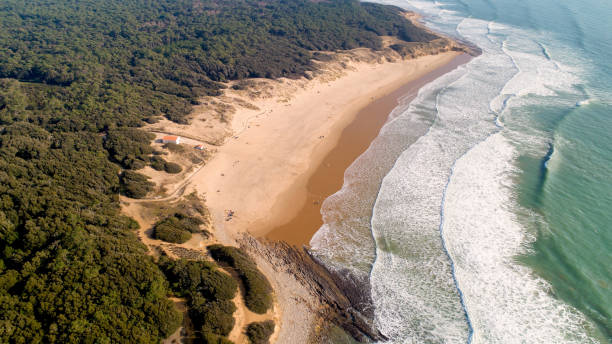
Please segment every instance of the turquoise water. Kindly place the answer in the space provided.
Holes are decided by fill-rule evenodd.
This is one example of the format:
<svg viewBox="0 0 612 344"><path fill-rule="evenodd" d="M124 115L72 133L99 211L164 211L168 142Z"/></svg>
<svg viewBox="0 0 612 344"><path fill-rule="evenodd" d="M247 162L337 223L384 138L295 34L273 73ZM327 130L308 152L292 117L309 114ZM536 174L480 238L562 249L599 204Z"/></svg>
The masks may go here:
<svg viewBox="0 0 612 344"><path fill-rule="evenodd" d="M528 112L529 120L551 144L546 151L522 152L518 160L521 171L519 181L521 205L542 217L534 224L538 239L532 244L532 251L522 260L552 284L554 295L584 313L598 328L598 336L603 342L612 340L612 95L612 3L599 1L553 1L493 2L488 4L465 1L462 6L465 12L486 20L496 20L538 32L546 32L546 38L538 40L543 44L553 46L550 51L551 58L576 69L575 74L578 79L573 86L577 92L570 94L556 94L554 98L565 98L567 106L550 106L551 102L564 102L560 99L544 100L539 105L537 97L532 103L537 104L528 109L520 108L515 111ZM507 121L511 130L513 117L509 115Z"/></svg>
<svg viewBox="0 0 612 344"><path fill-rule="evenodd" d="M599 1L549 1L472 0L424 1L390 0L381 2L419 11L427 25L450 36L476 43L484 54L423 88L415 100L397 108L368 151L346 171L344 188L323 203L324 225L311 242L314 252L331 266L369 288L375 308L375 319L380 330L395 343L445 342L450 343L612 343L612 120L612 3Z"/></svg>

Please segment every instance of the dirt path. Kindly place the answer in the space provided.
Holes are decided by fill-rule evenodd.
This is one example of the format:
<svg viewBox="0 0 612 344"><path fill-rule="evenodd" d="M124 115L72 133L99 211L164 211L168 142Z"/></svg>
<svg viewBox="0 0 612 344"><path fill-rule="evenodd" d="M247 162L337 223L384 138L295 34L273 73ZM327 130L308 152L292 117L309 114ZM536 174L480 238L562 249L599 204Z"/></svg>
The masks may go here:
<svg viewBox="0 0 612 344"><path fill-rule="evenodd" d="M232 301L233 301L237 309L234 314L235 324L233 329L227 338L236 344L249 344L249 342L245 332L247 325L253 322L259 322L269 320L274 320L276 325L278 325L278 318L276 310L278 309L278 305L274 304L272 308L265 314L258 314L253 312L248 309L244 301L245 291L244 286L237 273L231 267L221 267L221 269L232 276L238 281L239 291Z"/></svg>
<svg viewBox="0 0 612 344"><path fill-rule="evenodd" d="M124 214L133 218L139 223L138 237L148 248L149 254L154 254L157 247L161 249L169 256L175 259L180 258L174 251L173 248L180 248L199 252L206 260L213 260L209 257L206 246L217 242L213 239L206 239L198 234L194 234L190 240L182 244L172 244L151 238L152 229L156 219L154 216L150 216L145 206L145 203L177 200L181 197L185 187L184 183L169 196L158 199L146 199L136 200L121 196L121 200L122 210ZM270 339L273 344L279 331L279 324L280 318L278 305L277 304L265 314L257 314L249 310L246 306L244 300L245 291L242 282L234 270L228 267L220 267L221 270L229 274L238 281L239 287L239 291L233 300L236 307L236 312L234 313L235 325L228 338L236 344L248 344L249 342L245 334L246 326L252 322L271 320L275 320L275 332ZM171 339L180 342L184 337L185 333L180 331L182 327L163 343L171 343Z"/></svg>
<svg viewBox="0 0 612 344"><path fill-rule="evenodd" d="M169 337L163 340L162 344L189 343L193 338L193 327L190 320L188 316L187 309L186 300L182 298L171 297L170 300L173 301L177 310L183 314L183 321L180 327Z"/></svg>
<svg viewBox="0 0 612 344"><path fill-rule="evenodd" d="M150 132L159 134L168 135L180 136L182 138L186 138L213 146L218 146L219 144L215 142L210 142L201 138L191 135L183 133L179 134L177 134L165 131L154 129L149 129Z"/></svg>
<svg viewBox="0 0 612 344"><path fill-rule="evenodd" d="M168 195L164 197L158 198L150 198L132 199L128 202L135 203L161 202L165 201L166 202L170 201L177 200L182 196L186 188L191 180L206 164L202 163L193 171L180 182L173 192Z"/></svg>

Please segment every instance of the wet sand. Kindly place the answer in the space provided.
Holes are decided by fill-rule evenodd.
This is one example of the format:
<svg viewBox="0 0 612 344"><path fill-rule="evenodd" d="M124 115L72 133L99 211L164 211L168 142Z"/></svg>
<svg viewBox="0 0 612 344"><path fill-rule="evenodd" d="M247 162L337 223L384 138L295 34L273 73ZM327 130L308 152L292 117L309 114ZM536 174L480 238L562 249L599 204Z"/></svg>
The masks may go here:
<svg viewBox="0 0 612 344"><path fill-rule="evenodd" d="M297 214L288 222L274 229L264 236L269 240L281 240L296 245L307 245L314 234L323 224L322 217L320 212L323 201L329 196L341 189L344 179L344 172L369 146L387 120L389 115L399 104L399 100L410 101L415 97L419 89L427 83L467 62L472 58L468 55L464 54L458 56L449 63L422 76L374 100L358 111L354 119L342 132L336 145L325 157L309 178L307 184L307 199ZM296 205L287 204L288 209ZM291 188L288 192L292 192Z"/></svg>
<svg viewBox="0 0 612 344"><path fill-rule="evenodd" d="M229 244L244 231L256 237L264 237L274 229L289 223L297 216L305 205L324 198L340 188L344 170L370 143L396 104L397 96L416 89L428 80L422 77L440 69L437 76L460 62L455 62L459 52L448 52L406 60L385 61L380 54L366 49L356 49L345 57L339 56L337 61L325 65L326 69L313 79L262 81L257 87L262 93L253 99L249 92L229 88L224 96L236 109L231 119L232 136L227 138L223 145L211 147L214 153L212 159L185 184L185 194L196 192L204 198L211 214L217 240ZM340 154L344 159L341 164L336 161L324 162L326 156L337 146L343 131L352 123L360 110L394 92L403 89L390 99L381 116L361 116L367 118L376 117L374 124L358 125L356 137L340 147L358 147L351 154ZM320 166L329 165L338 170L334 178L323 178L327 187L315 190L317 198L308 200L308 182ZM292 228L282 236L293 243L306 243L319 226L315 223L296 229ZM214 125L212 118L201 118L195 115L192 122ZM193 129L194 135L203 129L199 126L186 125L184 129ZM320 222L319 205L315 209L314 216ZM290 240L298 232L302 239ZM360 147L355 146L354 142L362 142ZM422 82L412 83L415 79ZM239 105L248 102L248 106Z"/></svg>

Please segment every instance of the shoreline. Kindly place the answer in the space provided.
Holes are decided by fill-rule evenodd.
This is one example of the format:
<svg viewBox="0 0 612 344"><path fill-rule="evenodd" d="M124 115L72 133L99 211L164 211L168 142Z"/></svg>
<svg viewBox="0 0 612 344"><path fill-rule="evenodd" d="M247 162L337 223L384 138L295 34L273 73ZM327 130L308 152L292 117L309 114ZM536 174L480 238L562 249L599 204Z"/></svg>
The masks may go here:
<svg viewBox="0 0 612 344"><path fill-rule="evenodd" d="M324 200L328 197L341 189L344 181L344 172L370 145L387 122L392 111L402 103L409 103L415 98L420 88L437 78L455 69L459 66L469 61L472 57L466 54L460 54L446 64L410 81L391 91L371 100L368 104L358 110L350 123L342 129L337 143L325 156L317 166L308 171L309 176L306 186L306 199L297 213L290 221L275 228L264 235L267 239L275 241L283 241L296 246L308 245L313 235L324 223L320 212ZM286 192L288 198L297 191L293 189L303 187L299 184L291 187ZM278 202L279 212L287 211L284 207L291 202Z"/></svg>
<svg viewBox="0 0 612 344"><path fill-rule="evenodd" d="M187 145L202 144L208 158L196 169L187 169L180 180L154 178L162 194L170 190L170 196L155 196L150 202L171 202L193 193L204 200L208 209L213 238L208 239L224 244L244 247L244 237L274 238L270 232L297 217L308 204L308 193L318 170L327 189L317 197L320 201L316 209L316 220L321 221L320 207L323 199L341 188L345 169L369 146L400 99L411 99L424 84L468 61L472 57L449 48L439 53L406 59L388 48L382 52L374 52L368 49L357 49L343 53L333 53L332 61L320 62L320 69L302 79L250 79L244 88L237 83L231 84L223 96L203 98L202 112L195 111L190 124L184 125L162 121L146 128L157 135L170 134L183 136ZM298 337L306 341L314 332L314 327L321 315L301 314L304 307L317 310L326 303L334 309L339 296L346 311L355 308L340 291L326 300L320 299L321 292L314 290L309 278L284 269L285 264L293 265L282 252L251 250L252 256L274 287L276 303L272 317L278 322L273 337L280 341ZM308 240L320 226L307 224L305 228L281 233L301 236L298 240L281 238L289 242L287 250ZM331 312L326 314L352 328L342 313ZM202 249L203 241L194 238L188 242L197 252ZM134 209L129 210L126 203L123 211L137 213L142 206L135 200ZM329 178L327 171L331 166L336 172L335 178ZM346 154L342 147L354 148L351 154ZM335 162L335 156L343 156L343 163ZM325 271L311 264L306 264L316 271ZM334 285L334 276L324 277ZM327 272L320 272L316 278L326 276Z"/></svg>
<svg viewBox="0 0 612 344"><path fill-rule="evenodd" d="M216 235L220 241L230 243L244 231L256 237L264 237L274 229L290 222L306 204L308 197L308 181L327 156L337 145L345 128L352 123L364 107L441 68L447 68L462 52L452 51L410 59L396 58L394 62L385 61L380 55L368 56L369 61L356 60L341 61L337 70L327 71L311 80L284 80L269 82L270 87L269 96L245 100L244 92L228 89L228 99L240 99L233 103L239 105L249 100L248 105L238 106L230 122L231 132L236 133L219 146L213 148L217 151L207 165L196 173L187 187L186 193L193 191L204 195L213 218ZM343 164L338 186L330 194L336 191L341 187L344 169L367 147L385 121L390 111L398 104L395 100L392 105L378 122L366 145ZM313 234L318 228L309 229L309 235ZM373 54L363 50L358 52Z"/></svg>

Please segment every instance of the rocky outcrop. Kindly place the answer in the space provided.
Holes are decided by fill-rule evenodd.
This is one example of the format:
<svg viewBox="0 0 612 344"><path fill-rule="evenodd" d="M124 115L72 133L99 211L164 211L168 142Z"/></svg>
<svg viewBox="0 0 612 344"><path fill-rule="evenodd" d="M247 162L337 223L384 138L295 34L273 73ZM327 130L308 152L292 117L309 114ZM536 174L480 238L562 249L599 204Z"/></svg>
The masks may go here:
<svg viewBox="0 0 612 344"><path fill-rule="evenodd" d="M330 322L342 328L356 340L360 342L384 341L388 339L373 326L373 315L371 303L367 286L363 286L358 283L350 283L351 279L341 275L347 272L333 273L320 263L303 248L297 248L282 242L262 243L249 236L244 236L239 242L242 249L251 254L261 255L277 269L281 269L292 274L301 285L307 287L313 297L318 303L313 309L318 309L319 317L325 322Z"/></svg>

